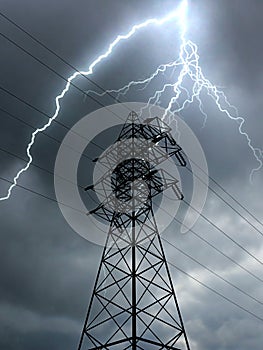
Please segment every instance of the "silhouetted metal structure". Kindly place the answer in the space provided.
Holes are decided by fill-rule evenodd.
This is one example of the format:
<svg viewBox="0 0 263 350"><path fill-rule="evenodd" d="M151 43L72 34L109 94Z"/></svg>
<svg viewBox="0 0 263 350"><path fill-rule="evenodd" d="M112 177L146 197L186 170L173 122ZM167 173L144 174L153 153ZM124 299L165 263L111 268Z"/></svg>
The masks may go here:
<svg viewBox="0 0 263 350"><path fill-rule="evenodd" d="M166 188L172 188L179 200L183 197L177 185L177 180L165 170L161 168L161 164L170 157L174 157L180 166L186 166L185 161L181 154L181 149L170 134L171 129L158 118L150 118L140 123L136 112L131 112L113 148L105 152L98 160L107 171L96 183L86 189L99 191L102 201L100 205L89 213L96 215L108 221L110 225L87 315L84 325L78 350L112 349L116 350L137 349L150 350L165 349L190 349L164 252L154 215L153 204L153 198L161 194Z"/></svg>

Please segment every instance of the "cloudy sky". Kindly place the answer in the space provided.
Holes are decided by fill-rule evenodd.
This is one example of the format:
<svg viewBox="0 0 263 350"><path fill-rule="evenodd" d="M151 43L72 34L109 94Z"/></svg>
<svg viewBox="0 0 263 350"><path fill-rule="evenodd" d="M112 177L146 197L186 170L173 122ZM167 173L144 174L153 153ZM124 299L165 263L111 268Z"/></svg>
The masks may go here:
<svg viewBox="0 0 263 350"><path fill-rule="evenodd" d="M16 188L9 200L0 202L1 227L0 232L0 348L8 350L76 349L100 258L102 248L85 240L72 230L63 217L56 203L21 188ZM166 231L164 237L186 253L254 298L249 297L227 284L164 241L167 259L178 267L258 317L253 316L202 286L181 272L170 266L184 321L192 349L235 350L262 349L263 337L263 316L262 281L263 239L259 232L263 227L210 182L211 187L217 191L256 227L257 231L210 191L203 213L207 217L254 256L257 260L233 243L201 217L193 228L195 232L250 272L249 274L190 232L184 235L179 233L179 227L173 222ZM262 148L262 99L263 75L262 22L263 4L260 0L201 0L190 1L187 37L198 45L201 65L205 76L221 88L245 120L244 127L255 146ZM163 16L178 5L177 1L155 0L135 1L105 0L54 0L50 2L39 0L0 0L0 11L25 29L75 67L85 70L95 57L102 52L117 35L148 18ZM4 91L3 87L50 116L55 112L55 97L64 87L66 82L7 40L4 34L65 78L75 71L0 16L1 48L0 91L1 107L19 120L1 111L0 148L17 156L0 151L0 176L10 180L25 163L27 146L33 129L42 126L47 118ZM205 153L210 175L262 222L262 191L263 169L253 175L253 183L249 183L249 173L258 165L245 139L238 132L238 123L218 111L213 101L202 94L205 110L208 116L206 127L196 104L182 113L182 117L196 135ZM142 30L128 42L121 43L111 57L97 67L91 78L106 89L117 89L132 80L142 79L154 72L159 65L177 59L180 44L178 26L170 23L161 27ZM33 149L34 164L46 169L49 173L33 166L21 177L19 184L55 199L53 172L59 144L54 138L62 141L68 129L53 123L45 135L39 134ZM63 101L58 121L70 128L85 115L99 108L99 104L89 98L85 99L78 90L72 88ZM170 81L173 77L167 74L144 91L132 90L126 97L127 101L146 102L163 80ZM79 78L76 83L84 90L97 89L94 85ZM5 196L9 185L3 179L0 183L0 195ZM108 105L114 102L110 97L100 98L101 103ZM164 108L168 98L164 96L160 103ZM91 165L87 160L87 178Z"/></svg>

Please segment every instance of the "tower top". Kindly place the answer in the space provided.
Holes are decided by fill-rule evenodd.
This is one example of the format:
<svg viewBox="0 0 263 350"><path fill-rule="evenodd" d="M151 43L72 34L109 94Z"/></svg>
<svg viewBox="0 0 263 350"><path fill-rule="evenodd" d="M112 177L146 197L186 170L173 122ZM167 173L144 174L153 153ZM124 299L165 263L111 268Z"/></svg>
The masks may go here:
<svg viewBox="0 0 263 350"><path fill-rule="evenodd" d="M132 212L138 215L151 207L152 199L170 187L173 189L178 199L184 198L177 185L178 180L166 170L162 168L162 163L170 158L175 161L181 166L185 166L186 163L182 155L182 150L173 137L170 132L171 128L158 117L148 118L142 122L139 121L138 114L133 111L129 114L114 145L107 150L98 158L94 160L102 165L106 171L93 185L87 186L85 190L92 190L99 194L102 203L97 207L88 213L93 214L110 221L115 214L130 216Z"/></svg>

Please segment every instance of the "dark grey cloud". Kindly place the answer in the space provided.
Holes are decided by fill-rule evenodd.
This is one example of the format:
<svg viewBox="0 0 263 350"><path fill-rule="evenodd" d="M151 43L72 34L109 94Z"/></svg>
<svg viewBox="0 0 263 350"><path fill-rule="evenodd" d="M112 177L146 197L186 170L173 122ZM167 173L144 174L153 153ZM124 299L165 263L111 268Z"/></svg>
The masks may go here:
<svg viewBox="0 0 263 350"><path fill-rule="evenodd" d="M15 189L11 200L0 203L1 230L0 241L0 349L76 349L102 249L82 239L68 226L55 203L20 189ZM200 62L206 75L216 84L220 85L246 118L246 128L257 146L262 146L262 54L261 41L262 25L261 16L263 4L259 1L207 1L191 2L189 36L200 47ZM74 1L33 1L1 0L1 10L78 68L84 68L120 32L143 19L164 14L179 2L171 1ZM171 267L174 282L193 349L207 349L230 350L238 348L242 350L262 348L262 323L202 287ZM205 98L208 117L206 128L202 129L203 120L196 107L187 109L183 116L198 137L207 157L210 174L252 211L258 218L262 220L262 171L255 174L253 186L249 184L249 173L257 164L243 137L238 134L238 125L217 111L212 102ZM106 88L118 88L132 79L142 79L154 71L158 65L176 57L179 43L177 27L166 26L164 30L145 30L127 43L123 43L106 63L98 66L93 79ZM1 38L0 76L1 84L48 114L54 113L54 97L64 86L64 81ZM262 284L209 248L192 234L180 235L178 225L170 224L165 237L196 258L258 299L262 296ZM262 257L262 237L210 193L204 213L256 256ZM166 244L167 259L213 288L262 317L262 308ZM194 229L224 252L262 278L261 266L200 219ZM23 157L31 130L1 112L1 146ZM58 120L70 127L83 116L100 106L72 88L63 103ZM20 33L1 18L0 29L64 76L68 77L72 70ZM47 118L0 91L1 106L37 127L45 123ZM37 164L52 171L59 144L40 134L32 153ZM22 184L54 198L53 179L51 175L33 167L20 179ZM1 176L11 178L24 162L0 152ZM54 123L47 132L61 141L68 130ZM146 101L148 92L132 91L126 98L131 101ZM83 78L77 81L83 89L95 88ZM7 185L1 181L1 196L7 189ZM110 105L113 101L108 97L100 100ZM184 184L185 194L189 185L187 180Z"/></svg>

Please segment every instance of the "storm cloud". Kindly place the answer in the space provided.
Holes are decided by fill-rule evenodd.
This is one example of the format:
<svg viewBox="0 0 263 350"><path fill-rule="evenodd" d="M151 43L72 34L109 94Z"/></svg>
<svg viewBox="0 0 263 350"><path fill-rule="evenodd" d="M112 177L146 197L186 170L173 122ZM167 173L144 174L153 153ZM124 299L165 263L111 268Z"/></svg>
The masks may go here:
<svg viewBox="0 0 263 350"><path fill-rule="evenodd" d="M66 223L57 204L17 187L9 200L0 202L0 348L6 350L76 349L79 339L103 247L94 245L77 235ZM262 19L263 3L256 0L210 1L189 1L189 16L188 37L198 45L203 72L215 85L220 86L245 119L245 127L255 146L262 147L263 121L262 117L263 57L262 39L263 23ZM126 32L133 24L152 17L159 17L178 5L177 1L156 0L152 1L58 0L49 2L41 0L0 0L0 10L55 51L78 69L85 69L98 54L102 52L117 34ZM262 322L203 287L170 265L176 291L192 350L221 350L261 350L263 341ZM206 125L203 129L203 118L196 106L190 107L182 114L184 119L198 137L206 156L210 175L239 200L262 222L262 169L254 174L252 185L249 181L249 173L258 165L245 139L238 132L238 123L219 112L211 99L203 96L208 117ZM180 43L178 28L167 24L164 28L146 29L136 35L128 42L122 43L111 57L97 67L92 79L105 88L119 88L131 80L146 78L160 63L166 63L177 57ZM0 84L49 115L55 111L54 97L63 89L66 82L1 37ZM190 232L182 236L178 225L172 223L163 236L196 259L262 302L262 283L216 252ZM203 213L259 259L263 260L263 240L261 235L210 191ZM263 306L245 296L164 242L167 259L180 268L263 319ZM193 229L203 237L263 280L262 266L201 218ZM26 148L32 129L1 111L0 146L26 159ZM67 78L74 71L35 43L4 19L0 18L1 33L7 35ZM72 87L62 104L58 120L70 127L86 114L100 107L96 102L88 98ZM44 116L0 90L1 107L35 127L43 125L47 120ZM33 151L34 163L52 172L60 143L42 134L38 136ZM53 175L33 166L21 177L20 184L51 197L55 199ZM0 175L10 180L25 162L0 151ZM67 130L60 125L53 123L46 133L62 142ZM133 90L126 96L129 101L147 102L147 92ZM97 88L85 79L79 77L78 84L84 90ZM1 181L0 196L6 193L8 184ZM91 162L87 160L87 185L90 179ZM110 96L100 99L103 104L113 104ZM262 227L249 216L251 222L262 231ZM188 200L187 180L183 185ZM93 148L91 158L97 155ZM85 181L85 172L80 178ZM84 162L81 168L85 171Z"/></svg>

